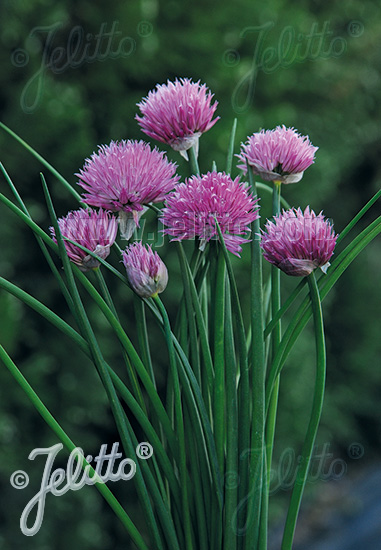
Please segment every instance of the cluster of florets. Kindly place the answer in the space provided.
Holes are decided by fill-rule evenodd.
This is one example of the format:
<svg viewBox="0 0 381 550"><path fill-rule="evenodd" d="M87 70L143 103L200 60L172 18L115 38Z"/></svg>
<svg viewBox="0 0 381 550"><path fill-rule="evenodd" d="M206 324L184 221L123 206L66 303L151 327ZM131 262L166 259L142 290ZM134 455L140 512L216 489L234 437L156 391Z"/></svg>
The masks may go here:
<svg viewBox="0 0 381 550"><path fill-rule="evenodd" d="M118 224L122 238L130 239L139 225L139 219L152 204L164 202L161 219L165 233L173 240L198 239L202 251L210 240L218 240L221 233L227 250L238 256L242 249L241 245L248 242L252 223L259 218L258 198L252 195L246 183L223 172L212 171L202 175L195 175L180 184L176 164L169 161L164 153L144 142L127 140L103 145L87 159L78 174L78 183L83 189L83 201L89 208L72 212L57 221L69 258L83 271L95 270L108 256L117 234ZM138 105L142 116L136 116L143 131L150 137L167 144L187 158L186 151L193 147L197 158L199 137L215 125L219 117L213 118L217 107L217 102L212 103L213 94L205 86L185 78L157 86ZM303 213L299 208L285 211L266 223L261 239L264 258L289 275L306 277L316 268L327 269L337 239L330 224L321 213L316 215L308 206ZM279 126L272 130L263 130L250 136L241 147L238 166L245 175L249 169L262 180L288 184L300 181L304 172L314 161L316 150L307 136L301 136L295 129ZM167 269L155 250L138 242L132 242L122 254L130 286L143 298L157 295L165 289L168 279ZM56 240L55 230L51 228L52 236Z"/></svg>

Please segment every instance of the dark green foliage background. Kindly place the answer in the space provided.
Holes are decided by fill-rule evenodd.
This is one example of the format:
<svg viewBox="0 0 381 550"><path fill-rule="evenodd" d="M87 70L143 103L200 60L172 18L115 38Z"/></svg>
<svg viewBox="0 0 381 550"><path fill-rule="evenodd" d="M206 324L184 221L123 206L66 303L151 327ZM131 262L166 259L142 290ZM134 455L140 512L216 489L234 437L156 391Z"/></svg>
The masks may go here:
<svg viewBox="0 0 381 550"><path fill-rule="evenodd" d="M134 119L137 102L157 84L181 75L206 82L216 95L220 120L200 141L200 169L209 170L214 159L222 170L233 117L238 117L237 151L240 142L259 128L272 128L278 124L293 126L319 146L316 163L306 173L301 183L283 188L290 204L311 207L333 219L338 233L374 193L380 183L381 9L377 1L324 2L319 0L250 2L246 0L231 2L194 1L190 2L145 0L114 3L2 0L0 7L0 119L33 146L74 185L75 173L100 143L129 138L145 139ZM327 394L318 445L328 442L333 453L348 462L348 476L380 457L380 289L380 240L368 247L345 274L324 304L328 352ZM31 462L26 458L34 447L47 447L57 442L3 366L0 370L0 448L1 512L0 548L6 550L131 549L119 523L92 487L60 498L48 497L43 525L36 537L26 539L19 530L19 519L24 506L39 488L43 460ZM75 442L94 455L103 443L118 441L100 384L91 364L66 339L35 314L4 292L0 292L0 341ZM4 206L0 206L0 273L48 305L71 322L55 282L43 260L33 236ZM309 325L292 354L282 380L276 451L277 458L289 446L298 454L305 429L313 381L314 358L312 329ZM2 131L0 135L0 157L36 221L46 229L49 223L39 180L40 164ZM130 55L99 59L60 71L41 65L57 47L66 48L70 32L77 26L83 29L83 49L88 43L90 56L102 24L108 33L116 21L119 34L112 39L114 52L125 36L125 53L133 46ZM163 299L174 316L180 283L175 254L170 246L159 250L170 269L170 283ZM123 369L117 343L111 336L103 319L90 303L96 328L109 360ZM135 337L131 292L108 281L129 333ZM68 192L45 171L60 216L77 206ZM140 517L132 484L113 487L137 523L144 529L144 518ZM248 289L248 255L246 250L241 261L234 261L244 304ZM11 488L8 479L16 468L29 472L31 484L24 492ZM157 371L164 382L167 368L159 334L152 333ZM277 55L288 46L280 38L286 31L295 35L286 59L287 67L276 66ZM345 450L355 441L362 444L366 452L361 462L350 462ZM316 33L331 33L313 40L310 58L300 62L313 25ZM252 28L272 23L258 56L255 52L260 31ZM167 155L178 163L180 172L188 176L188 166L171 150ZM59 24L49 49L45 46L49 27ZM297 282L282 276L285 296ZM282 512L283 498L273 497L275 516ZM20 49L29 52L29 62L20 67ZM262 197L262 217L269 215L269 199ZM374 207L356 231L376 216ZM10 196L3 177L0 182L0 191ZM61 466L67 458L62 451Z"/></svg>

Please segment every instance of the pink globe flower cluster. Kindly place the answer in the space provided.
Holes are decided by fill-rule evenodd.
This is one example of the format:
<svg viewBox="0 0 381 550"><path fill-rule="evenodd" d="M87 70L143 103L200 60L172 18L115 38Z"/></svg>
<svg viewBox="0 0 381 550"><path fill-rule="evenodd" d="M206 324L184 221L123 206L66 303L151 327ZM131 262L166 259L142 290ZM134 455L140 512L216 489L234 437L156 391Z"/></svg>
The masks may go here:
<svg viewBox="0 0 381 550"><path fill-rule="evenodd" d="M184 183L179 184L174 191L167 197L163 211L162 223L166 226L164 232L174 238L170 240L178 240L200 238L200 248L203 249L208 241L219 238L215 220L218 221L227 249L238 256L241 249L241 244L249 242L248 238L240 236L250 233L250 224L259 217L258 212L257 198L252 197L245 185L239 182L239 178L233 179L225 173L210 172L201 176L194 176Z"/></svg>
<svg viewBox="0 0 381 550"><path fill-rule="evenodd" d="M139 222L139 218L144 212L148 204L163 201L167 193L174 188L179 179L176 173L176 164L168 161L163 153L156 148L152 150L148 144L141 141L129 141L113 142L108 146L100 146L98 153L94 153L90 159L86 159L84 167L77 175L80 179L79 184L86 192L83 197L83 201L87 204L119 213L119 217L122 237L129 239Z"/></svg>
<svg viewBox="0 0 381 550"><path fill-rule="evenodd" d="M148 96L137 104L143 116L135 116L143 131L149 136L161 142L169 144L174 150L179 152L187 159L186 151L194 146L198 152L198 141L200 136L211 128L220 117L213 119L217 106L217 102L211 103L213 96L207 89L204 83L201 87L199 82L195 83L186 78L172 82L168 81L166 85L157 85L155 90L149 92Z"/></svg>
<svg viewBox="0 0 381 550"><path fill-rule="evenodd" d="M72 262L76 264L83 272L100 267L100 262L91 255L66 239L69 239L88 249L102 259L106 259L110 252L110 247L114 244L117 233L117 219L101 209L98 212L90 209L81 209L69 212L66 217L61 218L57 220L60 232L64 239L64 244L68 255ZM57 242L54 227L49 227L51 234L54 241Z"/></svg>
<svg viewBox="0 0 381 550"><path fill-rule="evenodd" d="M314 161L315 152L319 149L310 143L308 136L301 136L295 129L277 126L274 130L264 130L249 137L246 144L242 144L241 153L237 155L240 161L239 167L245 174L247 171L246 161L252 169L253 173L265 181L276 181L287 184L300 181L304 172Z"/></svg>
<svg viewBox="0 0 381 550"><path fill-rule="evenodd" d="M91 209L72 212L58 221L62 236L85 247L103 259L107 257L117 234L117 220L111 213L118 213L121 236L129 240L139 223L139 219L150 204L165 201L162 216L164 231L172 240L199 239L201 251L210 240L218 240L217 221L220 227L226 248L239 257L243 244L249 242L250 226L259 216L258 198L253 196L245 184L225 173L213 171L202 175L196 175L180 184L176 164L168 161L164 153L144 142L127 140L99 146L98 152L89 157L78 174L78 184L84 189L83 202L90 206L101 208L98 212ZM219 119L214 117L218 102L211 103L213 96L206 86L186 78L156 86L138 105L142 115L136 117L142 129L148 136L168 144L175 150L185 154L190 147L197 146L200 135L210 129ZM261 243L265 259L292 276L306 276L318 267L326 271L335 246L336 238L331 225L321 214L316 215L309 207L304 211L291 209L268 221L262 234ZM238 167L246 174L248 163L254 174L264 180L287 184L299 181L305 171L314 161L316 149L307 136L301 136L295 129L279 126L274 129L254 133L241 148ZM153 296L165 289L168 278L167 269L155 251L139 243L133 243L123 253L123 260L131 287L142 297ZM65 239L65 246L70 259L84 271L98 267L101 262Z"/></svg>
<svg viewBox="0 0 381 550"><path fill-rule="evenodd" d="M296 209L285 210L272 221L267 221L261 240L261 246L264 252L264 258L290 276L308 276L314 269L321 268L325 273L329 266L329 262L334 250L337 238L329 221L320 212L317 216L308 206L303 213L300 208Z"/></svg>

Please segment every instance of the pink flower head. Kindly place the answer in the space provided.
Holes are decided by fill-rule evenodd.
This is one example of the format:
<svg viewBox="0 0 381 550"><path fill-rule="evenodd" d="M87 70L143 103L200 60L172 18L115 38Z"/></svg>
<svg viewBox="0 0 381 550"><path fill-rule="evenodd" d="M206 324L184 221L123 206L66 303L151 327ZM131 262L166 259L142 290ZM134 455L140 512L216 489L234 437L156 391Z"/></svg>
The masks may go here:
<svg viewBox="0 0 381 550"><path fill-rule="evenodd" d="M239 183L239 178L233 179L225 173L210 172L201 176L195 176L177 186L175 191L168 196L163 211L163 223L166 227L163 232L172 236L174 240L193 239L197 236L201 241L200 249L203 249L209 240L218 238L218 234L215 224L215 217L219 224L227 249L238 256L241 249L241 244L249 242L248 238L238 236L250 232L249 224L259 217L258 212L257 198L252 197L243 183Z"/></svg>
<svg viewBox="0 0 381 550"><path fill-rule="evenodd" d="M318 147L314 147L309 140L308 136L301 136L297 131L292 128L287 128L283 125L282 127L278 126L273 130L268 130L255 133L247 140L246 144L242 144L240 155L237 155L241 163L237 166L246 173L247 169L246 160L251 167L254 173L265 181L276 181L284 183L295 183L301 180L304 172L314 161L314 157Z"/></svg>
<svg viewBox="0 0 381 550"><path fill-rule="evenodd" d="M147 298L154 296L165 290L168 280L168 273L165 265L157 253L153 251L148 244L146 248L141 242L134 242L123 251L123 262L125 266L130 284L133 289L139 296Z"/></svg>
<svg viewBox="0 0 381 550"><path fill-rule="evenodd" d="M111 142L109 146L99 146L99 151L86 160L83 169L76 175L81 179L78 183L86 192L82 201L92 206L101 207L119 213L121 235L128 240L139 223L139 218L144 212L147 204L162 201L167 193L173 189L179 178L175 173L177 165L169 162L163 153L156 148L152 150L148 144L142 141L124 141L118 142Z"/></svg>
<svg viewBox="0 0 381 550"><path fill-rule="evenodd" d="M197 152L199 137L216 123L219 117L212 120L218 103L210 104L213 96L204 83L201 87L200 82L194 83L189 78L172 81L168 80L167 84L157 85L155 91L150 91L147 97L137 104L143 116L136 116L140 126L147 135L161 142L169 144L175 151L179 151L187 159L186 151L195 144Z"/></svg>
<svg viewBox="0 0 381 550"><path fill-rule="evenodd" d="M275 217L274 221L266 221L266 231L262 235L261 246L264 252L264 258L290 276L306 276L319 266L325 274L329 266L329 261L333 253L337 238L330 223L320 212L317 216L308 206L303 213L300 208L287 210Z"/></svg>
<svg viewBox="0 0 381 550"><path fill-rule="evenodd" d="M98 212L91 209L80 209L78 210L69 212L66 217L58 219L59 228L63 238L69 239L75 242L93 252L102 259L106 259L110 252L110 248L115 240L118 226L116 218L101 209ZM83 272L99 267L100 263L94 257L70 242L64 240L64 244L68 255L71 261L77 265ZM55 234L54 227L49 227L51 234L54 241L57 242Z"/></svg>

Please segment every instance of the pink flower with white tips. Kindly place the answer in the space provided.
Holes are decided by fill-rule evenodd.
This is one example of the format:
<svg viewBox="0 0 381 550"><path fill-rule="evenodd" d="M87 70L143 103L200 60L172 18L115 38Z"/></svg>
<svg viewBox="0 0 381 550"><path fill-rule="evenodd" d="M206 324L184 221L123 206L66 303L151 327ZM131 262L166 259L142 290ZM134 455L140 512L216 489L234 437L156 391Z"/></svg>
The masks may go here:
<svg viewBox="0 0 381 550"><path fill-rule="evenodd" d="M78 210L69 212L66 217L61 218L57 220L61 234L65 238L73 241L93 252L102 259L106 259L110 252L110 248L116 239L118 225L116 218L101 209L98 212L91 209L80 209ZM77 265L83 272L96 268L100 266L100 262L95 258L71 242L64 240L66 251L71 261ZM49 227L53 240L57 243L54 228Z"/></svg>
<svg viewBox="0 0 381 550"><path fill-rule="evenodd" d="M241 145L241 153L237 155L241 163L237 166L246 173L247 171L246 161L252 169L254 174L259 176L263 181L276 181L287 184L291 183L295 183L301 180L304 172L314 161L315 153L318 148L313 146L307 136L301 136L297 131L292 128L287 128L283 125L282 127L278 126L273 130L264 130L249 137L246 143Z"/></svg>
<svg viewBox="0 0 381 550"><path fill-rule="evenodd" d="M169 144L174 150L179 152L187 159L187 150L195 146L197 155L199 137L213 126L219 118L212 119L217 107L217 102L211 103L213 96L205 84L195 83L186 77L174 82L169 81L165 84L156 86L156 90L150 91L147 97L137 104L143 116L136 116L140 126L147 135L161 142Z"/></svg>
<svg viewBox="0 0 381 550"><path fill-rule="evenodd" d="M150 145L142 141L124 141L118 142L111 142L109 146L104 145L100 146L98 153L93 153L90 159L86 159L84 167L77 175L81 180L77 183L86 191L83 200L86 204L107 209L119 213L120 227L122 237L129 239L139 222L139 218L145 211L148 204L163 201L167 193L173 189L179 178L175 173L177 168L176 164L168 161L164 153L155 148L151 150Z"/></svg>
<svg viewBox="0 0 381 550"><path fill-rule="evenodd" d="M320 212L317 216L308 206L303 213L300 208L296 209L285 210L271 221L267 221L261 240L261 246L264 252L264 258L287 274L293 276L306 276L319 267L325 273L329 266L329 261L333 253L337 238L329 221Z"/></svg>

